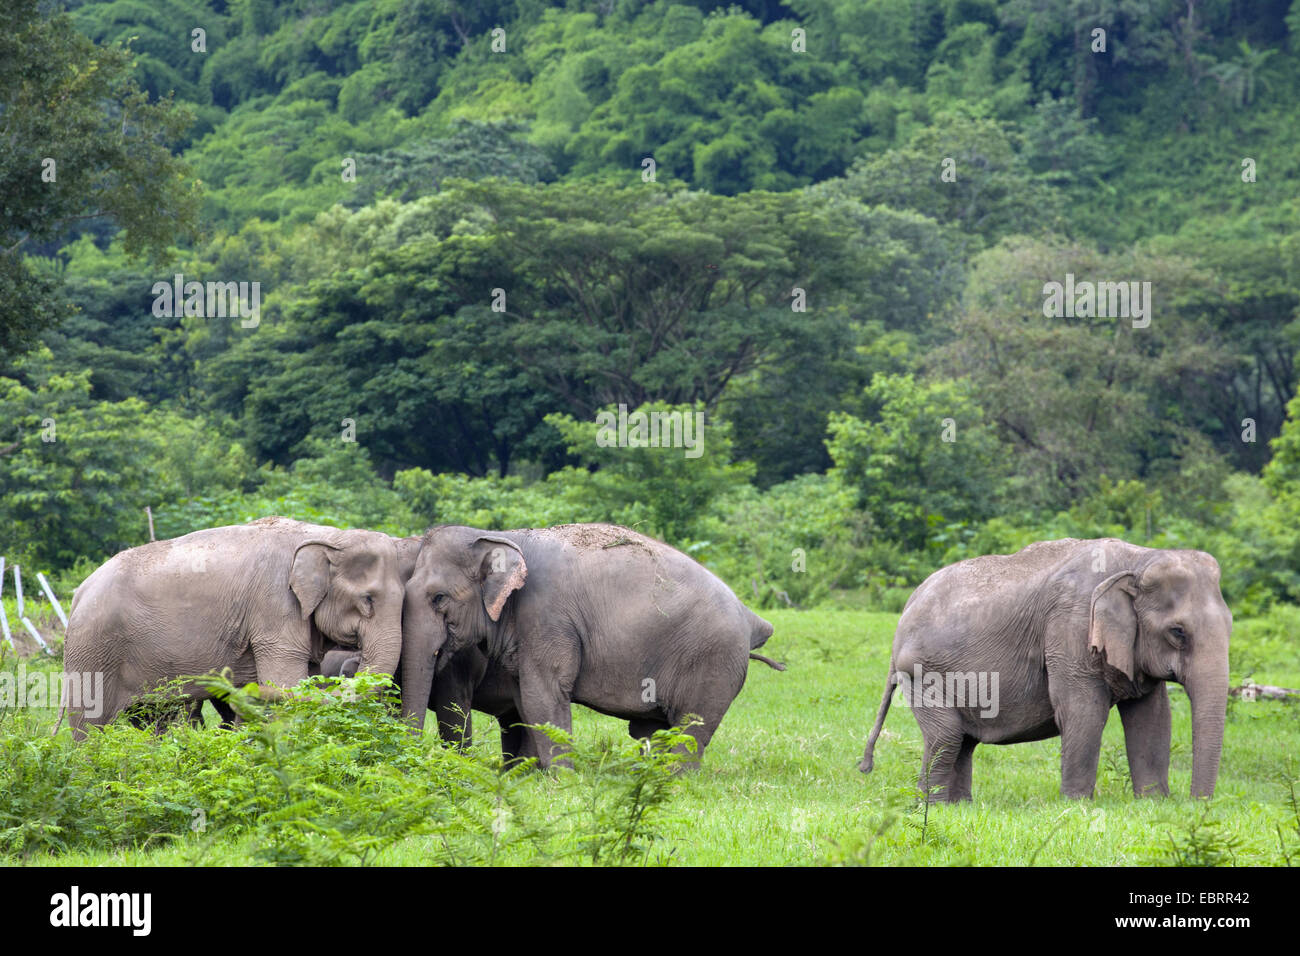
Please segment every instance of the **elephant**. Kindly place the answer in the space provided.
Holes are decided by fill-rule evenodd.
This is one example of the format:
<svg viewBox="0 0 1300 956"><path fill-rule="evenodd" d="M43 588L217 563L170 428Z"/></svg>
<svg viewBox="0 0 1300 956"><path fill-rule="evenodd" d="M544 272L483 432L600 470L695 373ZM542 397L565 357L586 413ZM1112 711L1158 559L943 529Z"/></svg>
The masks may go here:
<svg viewBox="0 0 1300 956"><path fill-rule="evenodd" d="M103 673L103 707L92 717L83 703L68 701L67 710L74 737L84 738L86 724L105 724L156 684L183 676L196 676L231 669L235 684L257 681L272 698L308 676L310 667L331 645L359 650L363 669L393 675L400 660L404 593L401 571L403 555L390 536L366 530L342 530L274 516L244 525L214 528L122 551L95 570L74 593L65 645L66 673ZM182 689L198 701L209 695L191 681Z"/></svg>
<svg viewBox="0 0 1300 956"><path fill-rule="evenodd" d="M729 706L744 685L751 656L779 669L784 667L753 652L773 634L772 625L750 611L720 579L682 552L630 529L606 524L576 524L539 529L488 531L462 526L439 526L426 532L406 594L403 614L402 715L421 728L430 703L438 713L443 736L459 734L471 708L495 710L503 723L503 751L518 758L534 756L543 770L559 758L544 733L511 725L549 723L569 733L573 701L629 722L629 733L640 738L682 723L692 713L702 722L689 730L698 746L684 766L697 766ZM438 679L444 698L429 699Z"/></svg>
<svg viewBox="0 0 1300 956"><path fill-rule="evenodd" d="M1232 617L1219 588L1220 568L1213 556L1201 551L1144 548L1116 539L1066 539L1034 543L1014 554L985 556L957 562L930 575L907 600L896 631L884 695L859 768L868 773L895 687L902 683L923 736L922 791L945 803L971 799L972 753L978 743L1006 744L1061 736L1061 793L1068 798L1090 798L1094 792L1103 729L1113 705L1120 710L1133 789L1137 795L1167 795L1172 721L1166 681L1182 683L1191 701L1193 739L1192 796L1212 797L1218 772L1228 697L1228 655Z"/></svg>
<svg viewBox="0 0 1300 956"><path fill-rule="evenodd" d="M319 665L313 661L309 662L308 671L309 676L346 677L354 677L361 667L362 655L354 649L342 649L335 647L326 651ZM226 701L213 697L210 701L221 719L220 725L227 728L236 726L240 721L233 708ZM194 700L190 713L190 721L196 728L201 728L205 725L202 716L203 699Z"/></svg>

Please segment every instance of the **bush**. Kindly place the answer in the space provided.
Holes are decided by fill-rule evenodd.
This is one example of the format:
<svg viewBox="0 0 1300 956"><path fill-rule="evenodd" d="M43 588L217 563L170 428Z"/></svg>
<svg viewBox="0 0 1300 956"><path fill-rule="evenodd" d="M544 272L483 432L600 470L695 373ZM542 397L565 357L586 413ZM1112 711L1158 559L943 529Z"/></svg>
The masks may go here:
<svg viewBox="0 0 1300 956"><path fill-rule="evenodd" d="M865 392L866 402L875 412L870 420L839 412L831 414L827 447L836 465L831 473L858 492L859 502L881 534L911 551L926 549L936 528L958 522L982 520L993 515L1005 464L1004 450L963 382L917 383L911 375L877 374Z"/></svg>
<svg viewBox="0 0 1300 956"><path fill-rule="evenodd" d="M633 740L611 749L572 743L576 774L561 773L561 787L575 811L557 816L550 778L531 772L531 762L508 770L499 761L447 747L433 734L415 735L395 717L392 682L383 675L362 674L351 680L313 678L273 705L260 698L255 685L239 689L220 676L199 681L230 704L243 720L235 730L194 729L176 705L175 685L161 688L136 711L150 731L119 718L75 745L67 733L51 736L48 719L29 711L0 718L0 856L28 860L33 854L115 850L188 840L199 850L223 839L256 861L278 865L361 865L373 863L401 840L426 835L426 863L468 865L499 861L629 863L648 858L679 777L673 771L683 757L676 749L688 740L678 730L659 732L648 745Z"/></svg>
<svg viewBox="0 0 1300 956"><path fill-rule="evenodd" d="M805 475L762 492L748 485L727 495L718 503L716 515L699 522L700 539L687 545L685 549L730 584L736 593L762 606L810 606L824 599L832 590L852 585L862 561L857 549L866 534L866 517L853 509L854 491L844 488L836 479L821 475Z"/></svg>

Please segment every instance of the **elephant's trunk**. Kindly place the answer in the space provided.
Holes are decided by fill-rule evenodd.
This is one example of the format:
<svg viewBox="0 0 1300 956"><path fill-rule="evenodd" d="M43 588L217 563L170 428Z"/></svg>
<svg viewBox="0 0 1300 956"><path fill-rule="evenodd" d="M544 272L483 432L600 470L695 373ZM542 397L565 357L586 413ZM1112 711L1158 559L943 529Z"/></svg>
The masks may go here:
<svg viewBox="0 0 1300 956"><path fill-rule="evenodd" d="M392 676L396 673L403 646L402 624L399 609L396 614L386 615L384 619L373 621L372 626L368 627L361 640L361 660L358 669Z"/></svg>
<svg viewBox="0 0 1300 956"><path fill-rule="evenodd" d="M435 674L436 658L445 640L445 629L441 617L434 613L424 595L408 591L403 613L402 634L402 718L418 729L423 728Z"/></svg>
<svg viewBox="0 0 1300 956"><path fill-rule="evenodd" d="M1223 660L1200 669L1184 683L1191 703L1193 740L1193 762L1191 792L1192 797L1211 797L1214 792L1220 760L1226 714L1229 681L1226 654Z"/></svg>

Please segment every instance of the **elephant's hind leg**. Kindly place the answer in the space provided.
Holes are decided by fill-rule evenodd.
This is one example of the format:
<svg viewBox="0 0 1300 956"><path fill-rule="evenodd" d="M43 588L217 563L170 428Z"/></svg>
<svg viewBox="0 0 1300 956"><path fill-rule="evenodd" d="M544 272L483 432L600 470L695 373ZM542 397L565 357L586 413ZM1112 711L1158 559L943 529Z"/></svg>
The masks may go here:
<svg viewBox="0 0 1300 956"><path fill-rule="evenodd" d="M693 754L684 745L674 749L684 757L678 767L682 770L698 770L708 744L719 727L726 708L719 709L715 707L691 708L670 711L667 722L663 727L684 727L685 733L694 738L696 745ZM699 718L702 722L688 728L684 726L692 716Z"/></svg>
<svg viewBox="0 0 1300 956"><path fill-rule="evenodd" d="M954 768L953 792L952 799L968 801L972 800L972 760L974 750L978 742L977 738L967 735L963 739Z"/></svg>
<svg viewBox="0 0 1300 956"><path fill-rule="evenodd" d="M87 728L94 726L105 726L130 704L132 698L130 694L121 691L106 681L105 690L97 706L89 708L68 706L67 716L74 740L84 740L87 734Z"/></svg>
<svg viewBox="0 0 1300 956"><path fill-rule="evenodd" d="M916 707L914 712L921 727L924 742L922 771L918 785L929 801L954 802L960 799L958 765L966 745L966 737L961 728L959 718L955 711L935 708ZM970 754L966 753L965 760L968 781Z"/></svg>
<svg viewBox="0 0 1300 956"><path fill-rule="evenodd" d="M73 708L69 708L67 712L67 720L73 739L77 741L85 740L86 735L86 728L88 721L83 710Z"/></svg>

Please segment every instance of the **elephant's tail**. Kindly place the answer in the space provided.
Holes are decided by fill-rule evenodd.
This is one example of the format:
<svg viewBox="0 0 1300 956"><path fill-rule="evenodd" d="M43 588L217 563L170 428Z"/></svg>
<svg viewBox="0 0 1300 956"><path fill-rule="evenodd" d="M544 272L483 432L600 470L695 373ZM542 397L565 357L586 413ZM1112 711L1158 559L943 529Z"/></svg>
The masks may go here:
<svg viewBox="0 0 1300 956"><path fill-rule="evenodd" d="M777 662L761 654L753 653L754 649L762 646L773 634L774 629L771 623L759 617L746 607L745 612L748 616L750 624L750 630L749 645L751 653L749 655L750 659L758 660L779 671L784 671L787 666L783 663Z"/></svg>
<svg viewBox="0 0 1300 956"><path fill-rule="evenodd" d="M774 631L773 624L761 618L746 608L745 610L749 617L751 627L749 645L751 650L761 647L772 635Z"/></svg>
<svg viewBox="0 0 1300 956"><path fill-rule="evenodd" d="M883 727L891 703L894 690L898 683L895 669L891 658L890 670L883 697L875 724L868 739L862 760L859 764L859 770L864 773L870 773L873 768L873 754L875 745Z"/></svg>
<svg viewBox="0 0 1300 956"><path fill-rule="evenodd" d="M749 655L750 659L760 661L772 668L779 671L784 671L787 669L786 664L774 660L752 651Z"/></svg>

